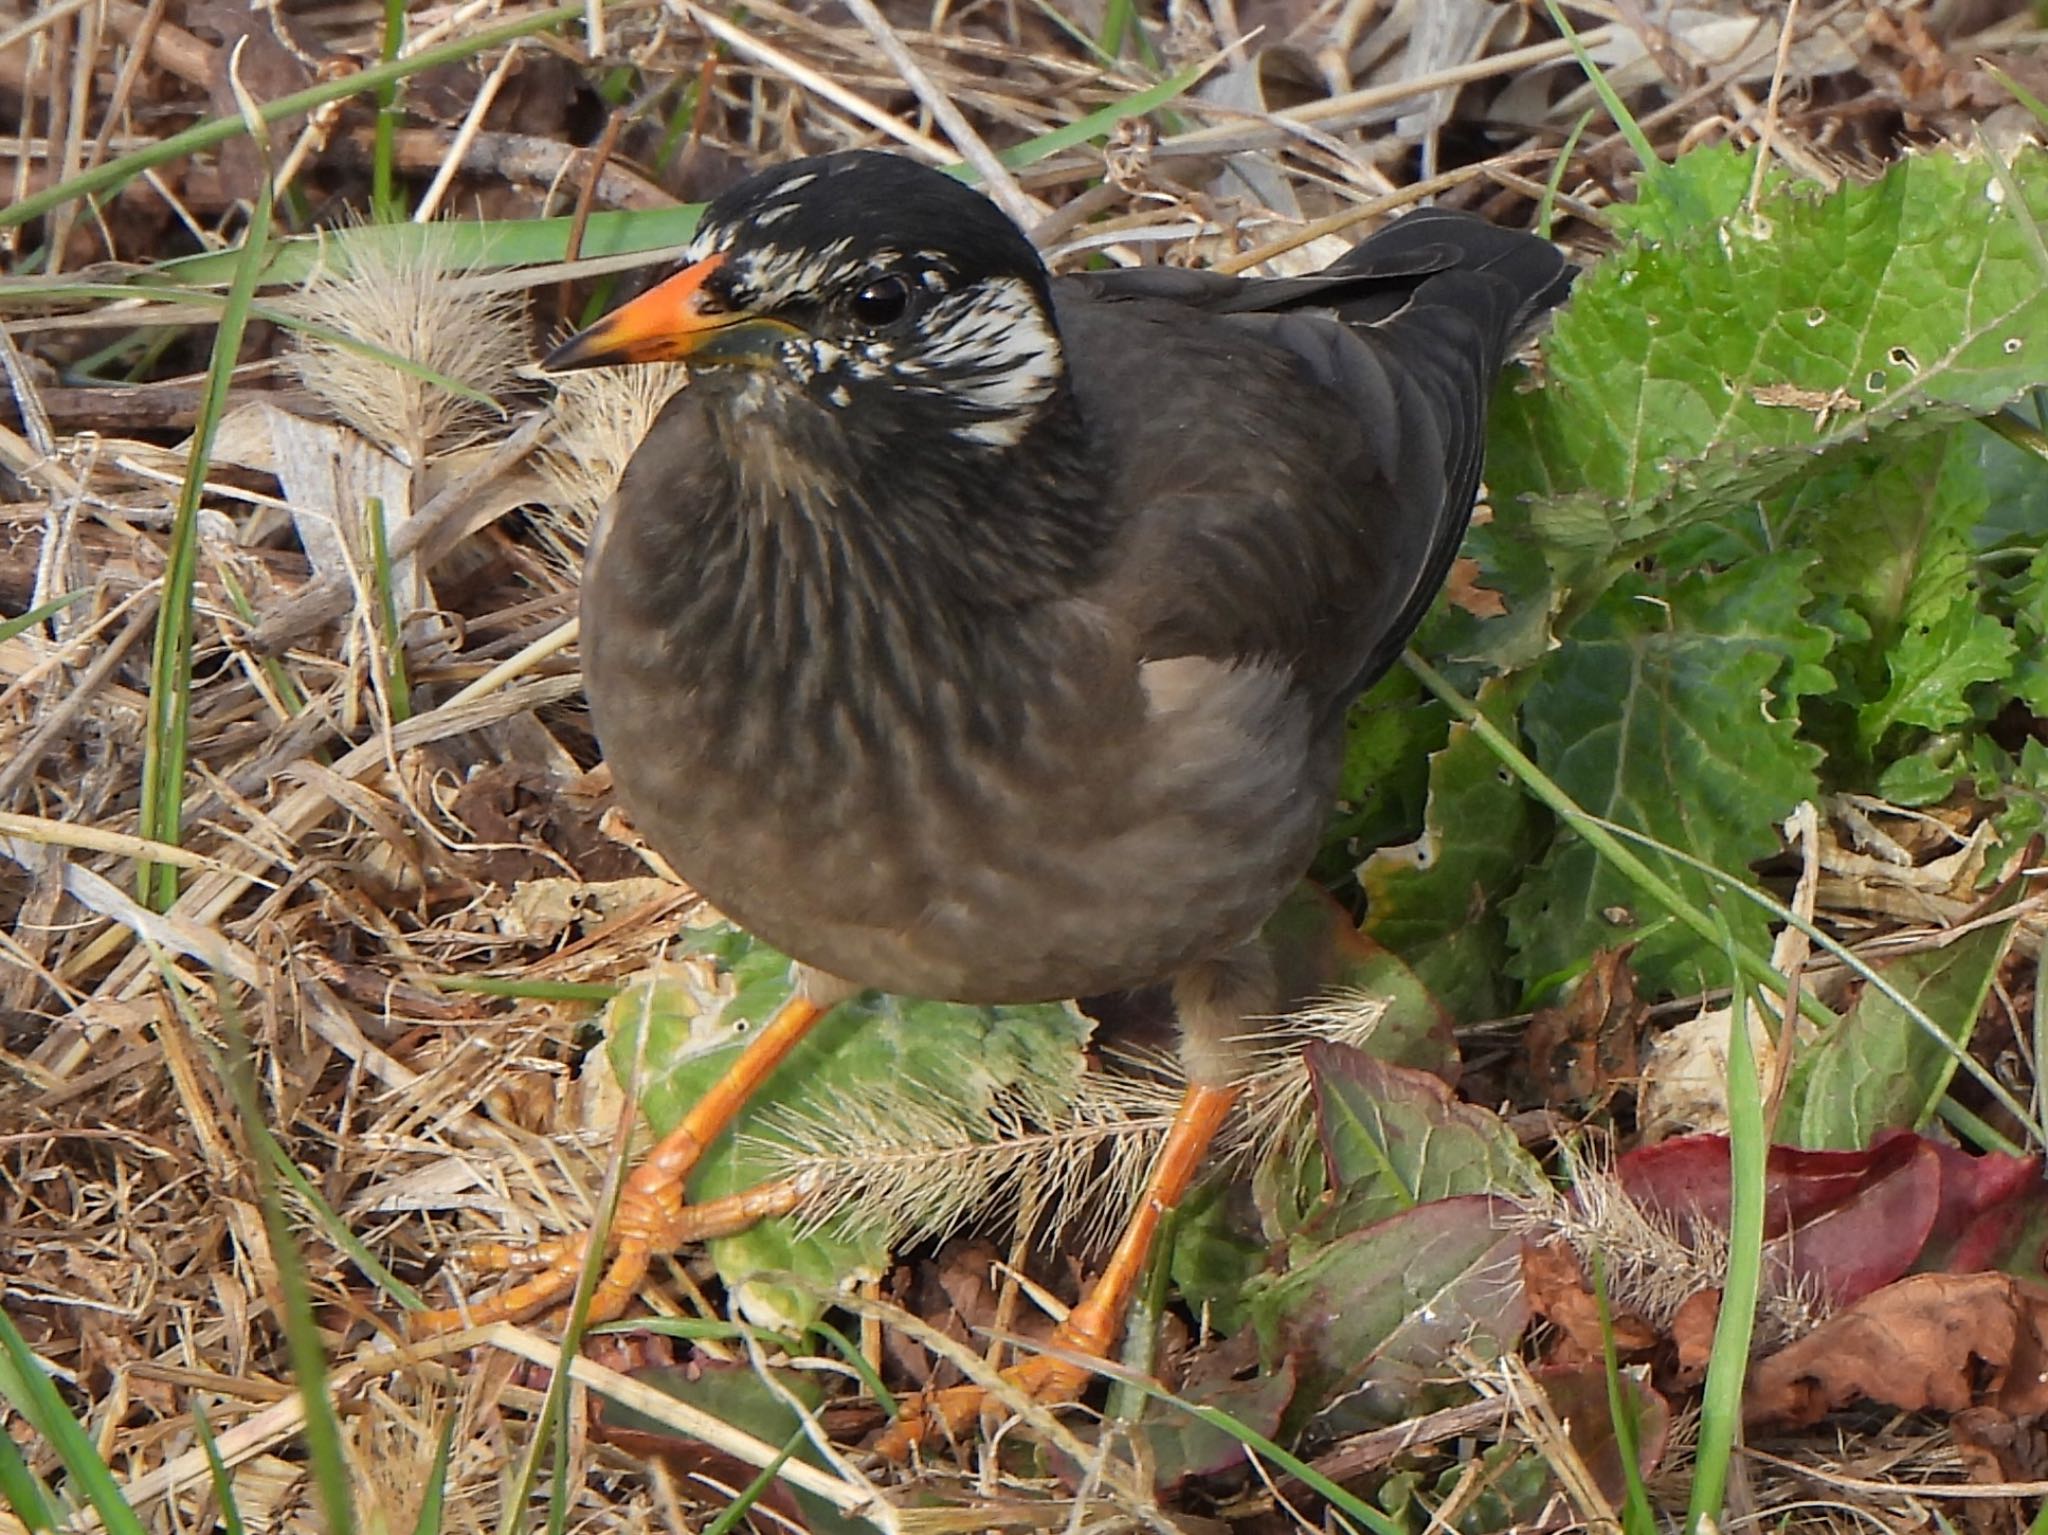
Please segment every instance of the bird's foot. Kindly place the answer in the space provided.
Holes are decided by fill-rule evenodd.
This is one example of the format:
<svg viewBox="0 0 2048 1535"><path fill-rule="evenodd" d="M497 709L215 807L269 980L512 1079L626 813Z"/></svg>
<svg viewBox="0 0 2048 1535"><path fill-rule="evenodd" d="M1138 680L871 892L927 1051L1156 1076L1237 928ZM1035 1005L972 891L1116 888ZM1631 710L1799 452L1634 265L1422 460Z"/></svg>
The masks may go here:
<svg viewBox="0 0 2048 1535"><path fill-rule="evenodd" d="M610 1260L585 1313L590 1321L608 1321L628 1307L657 1254L735 1231L793 1210L801 1198L794 1182L768 1183L697 1207L685 1204L685 1183L708 1145L729 1127L752 1094L805 1036L823 1011L806 995L789 998L748 1044L724 1075L697 1101L625 1180L604 1242ZM593 1233L585 1232L544 1242L524 1252L495 1243L480 1251L480 1265L487 1270L535 1274L480 1305L419 1313L411 1322L415 1336L523 1317L573 1296L591 1252Z"/></svg>
<svg viewBox="0 0 2048 1535"><path fill-rule="evenodd" d="M681 1204L681 1175L665 1183L653 1157L629 1175L605 1240L610 1259L587 1307L587 1321L613 1320L629 1306L657 1254L744 1230L763 1220L790 1213L799 1201L798 1189L792 1181L769 1183L699 1205ZM498 1243L486 1244L469 1254L472 1266L485 1272L527 1273L533 1276L475 1304L420 1313L410 1323L415 1337L501 1321L517 1320L571 1298L581 1278L595 1232L582 1231L521 1248Z"/></svg>
<svg viewBox="0 0 2048 1535"><path fill-rule="evenodd" d="M1053 1334L1050 1352L1037 1354L1002 1371L1002 1379L1016 1394L1045 1407L1076 1401L1095 1374L1086 1361L1105 1358L1122 1327L1121 1308L1101 1306L1093 1296L1075 1309ZM939 1390L921 1392L901 1402L900 1415L873 1447L880 1455L897 1462L907 1458L915 1446L934 1436L957 1440L978 1420L996 1419L1006 1411L1005 1395L973 1383Z"/></svg>

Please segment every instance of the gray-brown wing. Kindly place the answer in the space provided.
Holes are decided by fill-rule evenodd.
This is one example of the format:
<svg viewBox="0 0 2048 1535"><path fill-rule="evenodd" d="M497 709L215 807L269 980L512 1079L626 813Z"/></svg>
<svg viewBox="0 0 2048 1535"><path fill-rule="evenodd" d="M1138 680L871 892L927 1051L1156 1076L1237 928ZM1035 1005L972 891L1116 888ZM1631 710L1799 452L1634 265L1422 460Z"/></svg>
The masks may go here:
<svg viewBox="0 0 2048 1535"><path fill-rule="evenodd" d="M1060 284L1061 322L1103 444L1119 504L1141 509L1125 527L1129 552L1105 601L1139 627L1145 654L1283 659L1328 715L1392 664L1442 585L1467 523L1480 472L1487 404L1497 376L1519 333L1566 292L1573 271L1552 245L1451 211L1423 210L1374 235L1321 275L1263 282L1171 271L1092 275Z"/></svg>

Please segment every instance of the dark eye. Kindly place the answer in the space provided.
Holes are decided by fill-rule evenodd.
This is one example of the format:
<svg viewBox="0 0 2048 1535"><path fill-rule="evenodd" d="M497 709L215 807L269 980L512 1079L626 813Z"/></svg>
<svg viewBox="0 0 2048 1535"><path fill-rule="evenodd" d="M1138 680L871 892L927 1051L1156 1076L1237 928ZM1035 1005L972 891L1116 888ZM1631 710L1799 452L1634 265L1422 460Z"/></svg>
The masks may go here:
<svg viewBox="0 0 2048 1535"><path fill-rule="evenodd" d="M913 290L908 280L900 274L887 274L863 286L852 298L849 307L852 318L863 327L879 329L895 323L907 313L911 302Z"/></svg>

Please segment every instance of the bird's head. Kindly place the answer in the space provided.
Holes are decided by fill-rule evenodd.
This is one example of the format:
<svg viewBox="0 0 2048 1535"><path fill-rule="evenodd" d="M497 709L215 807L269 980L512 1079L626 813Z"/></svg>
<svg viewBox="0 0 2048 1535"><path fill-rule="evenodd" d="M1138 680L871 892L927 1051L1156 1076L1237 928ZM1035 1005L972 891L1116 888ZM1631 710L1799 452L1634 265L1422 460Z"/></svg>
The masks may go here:
<svg viewBox="0 0 2048 1535"><path fill-rule="evenodd" d="M668 359L719 371L750 392L766 381L786 404L800 398L849 435L887 440L900 434L943 432L964 448L1005 449L1018 444L1062 389L1064 366L1042 262L1016 226L988 200L946 175L890 154L855 151L791 162L750 177L709 205L679 271L559 347L544 363L551 370Z"/></svg>

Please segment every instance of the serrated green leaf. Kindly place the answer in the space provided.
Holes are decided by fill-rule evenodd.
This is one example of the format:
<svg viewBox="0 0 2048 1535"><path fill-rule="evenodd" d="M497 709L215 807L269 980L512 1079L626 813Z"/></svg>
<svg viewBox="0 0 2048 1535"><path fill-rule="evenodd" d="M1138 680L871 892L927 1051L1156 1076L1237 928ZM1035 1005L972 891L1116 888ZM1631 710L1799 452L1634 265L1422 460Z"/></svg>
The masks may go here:
<svg viewBox="0 0 2048 1535"><path fill-rule="evenodd" d="M1644 241L1671 241L1683 239L1718 221L1735 218L1746 201L1754 174L1754 155L1727 145L1707 145L1689 152L1664 166L1662 174L1639 182L1634 202L1617 202L1604 211L1612 232ZM1786 178L1775 166L1767 174L1765 192L1776 192Z"/></svg>
<svg viewBox="0 0 2048 1535"><path fill-rule="evenodd" d="M689 1196L700 1203L747 1189L777 1174L775 1143L788 1141L790 1123L830 1119L839 1106L912 1090L924 1104L954 1114L964 1123L985 1120L998 1093L1019 1084L1052 1085L1078 1075L1091 1025L1074 1010L1058 1005L978 1008L865 993L830 1011L747 1106L736 1125L710 1147L689 1181ZM677 961L622 993L605 1012L611 1060L621 1080L631 1080L644 1016L648 1042L639 1062L640 1104L654 1133L665 1133L729 1066L744 1034L769 1018L793 990L793 967L787 958L726 923L687 935ZM888 1255L885 1217L863 1226L850 1216L813 1230L792 1220L773 1220L708 1245L721 1274L756 1324L798 1332L817 1315L823 1298L852 1274L878 1272Z"/></svg>
<svg viewBox="0 0 2048 1535"><path fill-rule="evenodd" d="M1903 956L1878 967L1883 976L1932 1020L1954 1047L1936 1038L1877 988L1867 986L1827 1037L1800 1051L1778 1123L1793 1145L1817 1149L1860 1149L1886 1129L1920 1129L1930 1120L1957 1067L1956 1051L1966 1048L2013 929L2009 922L1985 926L1941 947ZM2015 881L2003 904L2016 900L2022 882Z"/></svg>
<svg viewBox="0 0 2048 1535"><path fill-rule="evenodd" d="M1967 586L1940 612L1910 620L1887 657L1892 682L1884 694L1863 711L1860 722L1866 746L1874 748L1896 725L1940 729L1970 720L1974 711L1966 694L1981 684L2002 680L2009 674L2015 649L2014 635L1995 618L1977 609Z"/></svg>
<svg viewBox="0 0 2048 1535"><path fill-rule="evenodd" d="M1971 689L2006 678L2015 650L2011 631L1983 606L1977 575L1977 532L1988 510L1982 455L1972 433L1950 432L1914 438L1891 437L1834 455L1799 481L1774 519L1781 541L1814 549L1820 557L1809 578L1814 590L1862 619L1868 638L1840 647L1833 666L1844 687L1836 702L1857 708L1857 746L1866 758L1899 726L1939 731L1974 717Z"/></svg>
<svg viewBox="0 0 2048 1535"><path fill-rule="evenodd" d="M1538 763L1579 805L1737 875L1778 847L1777 822L1817 790L1818 752L1796 734L1796 698L1830 685L1823 666L1833 637L1803 616L1809 555L1795 551L1746 560L1724 569L1661 579L1633 575L1616 584L1574 630L1572 642L1543 663L1521 714ZM1700 990L1726 971L1722 953L1673 921L1638 919L1634 888L1575 837L1563 837L1506 903L1518 974L1541 988L1579 971L1596 949L1636 940L1633 966L1646 991ZM1646 860L1703 908L1720 907L1742 941L1766 948L1762 915L1682 865L1646 851Z"/></svg>
<svg viewBox="0 0 2048 1535"><path fill-rule="evenodd" d="M1359 866L1357 876L1368 898L1365 932L1404 960L1438 1001L1462 1019L1496 1016L1508 1010L1505 984L1507 930L1498 903L1541 848L1546 818L1493 753L1463 724L1429 760L1429 798L1421 837L1408 845L1380 849ZM1489 719L1507 728L1528 687L1529 674L1484 685L1476 701Z"/></svg>
<svg viewBox="0 0 2048 1535"><path fill-rule="evenodd" d="M1773 543L1817 552L1808 582L1822 601L1815 611L1840 637L1830 666L1839 685L1813 712L1810 734L1839 752L1836 777L1855 779L1854 763L1909 754L1919 745L1896 730L1939 730L1969 720L1979 711L1972 691L2005 678L2013 667L2013 639L1979 591L1977 535L1987 509L1982 454L1973 434L1951 432L1914 437L1897 434L1827 455L1770 502L1766 513Z"/></svg>
<svg viewBox="0 0 2048 1535"><path fill-rule="evenodd" d="M1502 396L1487 470L1500 523L1525 523L1566 585L1602 584L1596 573L1674 530L1766 493L1805 469L1814 454L1909 421L1915 431L1994 409L2048 378L2048 286L2042 285L2031 238L1983 159L1936 152L1898 162L1878 181L1823 195L1803 185L1764 198L1758 219L1739 216L1663 244L1631 246L1582 277L1544 348L1545 389ZM2014 161L2014 175L2036 221L2048 216L2048 155L2030 150ZM1503 623L1527 624L1527 595Z"/></svg>

